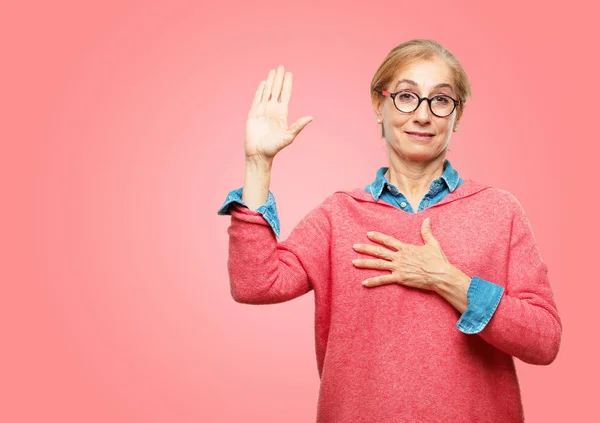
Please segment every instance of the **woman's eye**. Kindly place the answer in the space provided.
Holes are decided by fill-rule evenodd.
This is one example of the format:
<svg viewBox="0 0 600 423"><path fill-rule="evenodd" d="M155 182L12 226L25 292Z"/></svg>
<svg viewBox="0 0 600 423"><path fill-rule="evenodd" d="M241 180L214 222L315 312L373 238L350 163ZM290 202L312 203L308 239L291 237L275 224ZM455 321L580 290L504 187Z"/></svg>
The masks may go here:
<svg viewBox="0 0 600 423"><path fill-rule="evenodd" d="M442 104L450 102L449 101L449 99L443 96L437 96L433 98L434 101Z"/></svg>

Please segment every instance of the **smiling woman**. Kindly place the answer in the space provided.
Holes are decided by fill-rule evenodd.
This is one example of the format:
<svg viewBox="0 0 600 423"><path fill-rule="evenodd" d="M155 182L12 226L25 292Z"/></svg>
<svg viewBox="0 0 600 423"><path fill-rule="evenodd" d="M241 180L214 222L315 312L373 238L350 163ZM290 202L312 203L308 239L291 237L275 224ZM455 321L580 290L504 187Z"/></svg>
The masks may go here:
<svg viewBox="0 0 600 423"><path fill-rule="evenodd" d="M446 157L450 139L462 115L471 88L459 61L436 41L413 39L392 49L375 74L371 86L372 105L386 143L389 165L378 169L374 180L363 188L334 192L300 221L285 241L279 242L279 223L274 196L269 190L273 157L296 137L313 118L306 116L287 126L288 105L292 88L292 75L280 66L258 84L246 124L246 177L244 187L230 192L217 214L230 215L228 269L232 296L236 302L252 304L281 303L315 291L315 338L318 370L321 381L317 410L317 422L522 422L524 413L513 357L532 364L545 365L552 363L558 352L563 329L543 261L526 215L519 201L509 192L460 177Z"/></svg>

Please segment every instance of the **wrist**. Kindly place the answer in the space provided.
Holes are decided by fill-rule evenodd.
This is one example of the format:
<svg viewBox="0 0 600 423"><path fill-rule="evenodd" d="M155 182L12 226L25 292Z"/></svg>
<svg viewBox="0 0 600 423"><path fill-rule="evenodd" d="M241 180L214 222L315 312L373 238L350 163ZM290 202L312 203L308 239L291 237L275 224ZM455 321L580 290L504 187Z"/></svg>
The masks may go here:
<svg viewBox="0 0 600 423"><path fill-rule="evenodd" d="M464 313L468 306L467 292L471 283L471 277L467 275L459 269L454 266L450 265L447 273L448 277L437 282L434 286L434 291L447 301L461 313Z"/></svg>
<svg viewBox="0 0 600 423"><path fill-rule="evenodd" d="M444 273L445 277L438 279L434 285L434 290L439 294L443 296L451 293L459 287L468 287L471 281L471 277L467 275L459 269L451 264L448 265Z"/></svg>
<svg viewBox="0 0 600 423"><path fill-rule="evenodd" d="M271 161L267 160L252 158L247 158L246 163L245 178L242 193L242 201L246 203L251 210L256 210L268 200L269 189L271 177Z"/></svg>
<svg viewBox="0 0 600 423"><path fill-rule="evenodd" d="M273 161L273 159L264 157L250 156L251 157L246 157L245 161L247 169L252 170L271 170Z"/></svg>

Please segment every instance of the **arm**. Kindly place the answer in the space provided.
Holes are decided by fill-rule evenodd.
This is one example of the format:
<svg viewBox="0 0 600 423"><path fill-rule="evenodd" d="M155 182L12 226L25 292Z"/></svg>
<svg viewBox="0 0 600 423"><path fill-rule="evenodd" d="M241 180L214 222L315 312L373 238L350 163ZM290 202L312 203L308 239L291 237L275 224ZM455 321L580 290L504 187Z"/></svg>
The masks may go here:
<svg viewBox="0 0 600 423"><path fill-rule="evenodd" d="M317 207L301 220L285 241L278 243L269 224L259 212L235 204L231 210L231 224L228 229L229 239L229 249L228 268L232 296L236 302L252 304L268 304L284 302L300 296L313 289L316 282L329 279L329 251L330 229L328 214L323 205Z"/></svg>
<svg viewBox="0 0 600 423"><path fill-rule="evenodd" d="M313 119L309 116L303 117L291 125L287 125L288 104L291 94L293 76L280 65L276 70L270 70L267 79L259 82L246 123L245 151L246 159L246 177L241 200L248 208L235 204L231 212L231 224L228 229L229 239L228 267L232 296L238 302L257 304L275 303L290 300L309 291L314 281L320 280L328 270L328 242L327 217L321 208L316 209L303 219L284 243L278 243L267 220L257 209L268 200L272 161L279 151L292 143L300 131Z"/></svg>
<svg viewBox="0 0 600 423"><path fill-rule="evenodd" d="M558 353L562 332L562 324L557 309L547 274L548 269L541 256L533 234L530 223L520 203L513 195L514 213L512 223L510 249L507 266L507 280L504 294L497 297L499 301L491 319L479 334L485 341L506 353L514 356L529 364L547 365L554 361ZM471 292L470 295L479 296L478 292Z"/></svg>
<svg viewBox="0 0 600 423"><path fill-rule="evenodd" d="M284 302L304 294L313 289L313 282L328 277L328 271L330 228L328 216L323 206L314 209L296 226L286 241L278 243L271 230L273 227L267 215L253 208L264 202L269 192L271 162L259 162L247 161L245 184L242 193L243 202L251 207L247 207L233 202L230 210L231 224L228 229L229 239L229 250L228 267L232 296L236 302L254 304L264 304Z"/></svg>

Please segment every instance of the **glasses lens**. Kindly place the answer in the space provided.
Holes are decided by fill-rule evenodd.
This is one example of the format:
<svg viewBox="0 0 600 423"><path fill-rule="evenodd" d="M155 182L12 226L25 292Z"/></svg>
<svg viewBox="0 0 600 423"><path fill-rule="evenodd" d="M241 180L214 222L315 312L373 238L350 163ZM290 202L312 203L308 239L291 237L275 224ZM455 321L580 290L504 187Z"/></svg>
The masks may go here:
<svg viewBox="0 0 600 423"><path fill-rule="evenodd" d="M402 91L397 94L394 99L396 107L401 111L406 113L414 111L416 109L418 102L417 96L413 93L406 91Z"/></svg>
<svg viewBox="0 0 600 423"><path fill-rule="evenodd" d="M453 100L449 97L444 95L439 95L432 98L431 105L432 112L437 115L441 117L447 116L447 115L451 114L454 108L454 104Z"/></svg>

